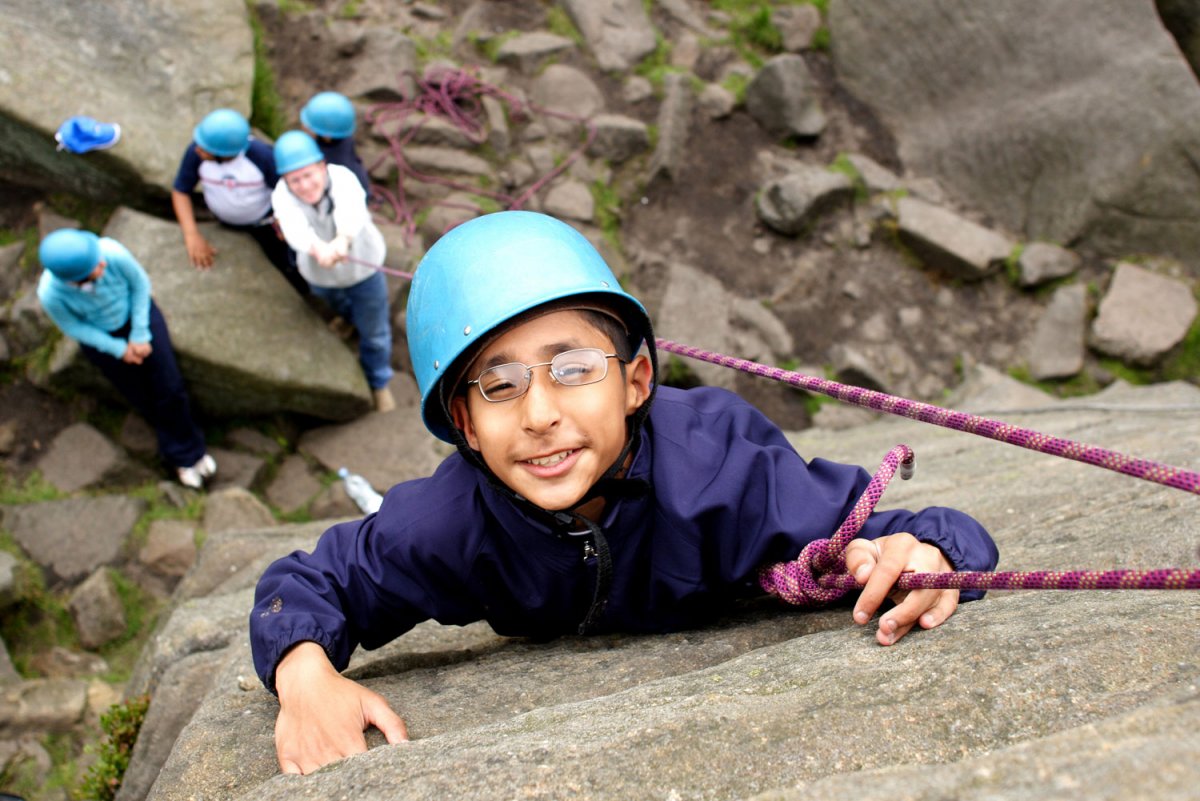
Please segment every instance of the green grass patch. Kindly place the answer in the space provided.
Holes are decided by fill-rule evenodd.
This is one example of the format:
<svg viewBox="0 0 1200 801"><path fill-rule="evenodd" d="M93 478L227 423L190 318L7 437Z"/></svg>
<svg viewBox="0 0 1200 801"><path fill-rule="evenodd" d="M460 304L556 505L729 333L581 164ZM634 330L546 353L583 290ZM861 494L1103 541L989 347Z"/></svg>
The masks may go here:
<svg viewBox="0 0 1200 801"><path fill-rule="evenodd" d="M73 735L62 733L51 733L40 737L39 742L50 757L51 766L48 774L43 777L42 770L31 758L16 760L0 771L0 789L17 797L30 799L67 797L63 794L74 784L76 773L75 757L78 751L78 745Z"/></svg>
<svg viewBox="0 0 1200 801"><path fill-rule="evenodd" d="M732 93L735 97L737 105L742 106L745 102L745 97L747 88L752 78L739 72L730 72L721 82L721 86Z"/></svg>
<svg viewBox="0 0 1200 801"><path fill-rule="evenodd" d="M622 200L616 191L610 184L597 180L590 186L595 205L595 221L601 230L605 239L617 252L621 252L620 226L623 218L622 209Z"/></svg>
<svg viewBox="0 0 1200 801"><path fill-rule="evenodd" d="M453 33L448 30L443 30L433 37L423 37L409 36L414 44L417 57L421 63L426 63L440 59L451 59L453 54Z"/></svg>
<svg viewBox="0 0 1200 801"><path fill-rule="evenodd" d="M1163 379L1168 380L1179 380L1188 381L1194 384L1200 383L1200 318L1196 318L1184 339L1174 354L1168 358L1163 367Z"/></svg>
<svg viewBox="0 0 1200 801"><path fill-rule="evenodd" d="M1004 263L1004 271L1007 279L1012 286L1020 288L1020 266L1019 262L1025 248L1025 243L1017 243L1009 254Z"/></svg>
<svg viewBox="0 0 1200 801"><path fill-rule="evenodd" d="M113 706L101 716L100 722L103 738L94 752L96 758L72 796L80 801L111 801L117 793L129 764L134 744L145 718L150 702L149 696L142 696Z"/></svg>
<svg viewBox="0 0 1200 801"><path fill-rule="evenodd" d="M843 152L838 154L832 162L827 167L830 171L844 175L850 180L853 186L856 201L862 202L868 199L869 193L866 183L861 173L850 160L847 154Z"/></svg>
<svg viewBox="0 0 1200 801"><path fill-rule="evenodd" d="M7 610L0 619L0 636L8 646L12 663L22 676L36 677L37 672L32 662L35 657L48 651L56 645L75 650L79 648L78 637L64 599L47 590L41 571L33 567L22 571L21 600Z"/></svg>
<svg viewBox="0 0 1200 801"><path fill-rule="evenodd" d="M250 123L274 140L289 127L287 118L283 110L283 102L277 88L274 71L267 56L267 50L264 40L264 30L253 5L247 1L248 17L253 34L254 56L255 65L252 91ZM290 10L295 10L296 3L280 0L279 5L280 11L286 13Z"/></svg>
<svg viewBox="0 0 1200 801"><path fill-rule="evenodd" d="M656 49L642 59L634 69L634 73L649 80L657 93L661 94L666 75L672 73L680 73L686 71L670 63L672 48L671 43L660 34L656 34Z"/></svg>
<svg viewBox="0 0 1200 801"><path fill-rule="evenodd" d="M578 47L583 47L586 43L582 34L571 20L566 11L560 6L556 4L548 9L545 23L547 30L556 35L571 39Z"/></svg>
<svg viewBox="0 0 1200 801"><path fill-rule="evenodd" d="M492 63L498 62L500 48L507 42L520 35L520 31L513 30L504 32L485 39L473 33L468 39L485 58Z"/></svg>
<svg viewBox="0 0 1200 801"><path fill-rule="evenodd" d="M0 505L11 505L42 502L60 499L68 497L67 493L63 493L44 479L40 471L35 470L28 474L23 482L19 483L9 476L0 474Z"/></svg>
<svg viewBox="0 0 1200 801"><path fill-rule="evenodd" d="M690 388L701 386L703 382L699 379L684 359L674 354L669 354L665 363L661 365L661 383L665 385L680 388Z"/></svg>
<svg viewBox="0 0 1200 801"><path fill-rule="evenodd" d="M361 0L347 0L341 7L338 12L338 16L343 19L354 19L360 17L361 7Z"/></svg>

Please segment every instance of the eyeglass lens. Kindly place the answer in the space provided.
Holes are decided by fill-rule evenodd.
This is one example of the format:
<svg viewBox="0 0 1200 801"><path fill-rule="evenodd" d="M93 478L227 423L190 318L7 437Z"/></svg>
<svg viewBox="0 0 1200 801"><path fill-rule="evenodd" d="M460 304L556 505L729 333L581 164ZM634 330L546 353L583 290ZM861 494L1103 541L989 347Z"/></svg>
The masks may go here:
<svg viewBox="0 0 1200 801"><path fill-rule="evenodd" d="M580 386L595 383L605 379L607 372L607 359L616 356L595 348L586 348L566 351L557 355L549 362L531 365L516 362L496 366L483 371L476 382L486 400L495 402L514 399L524 394L530 386L533 368L549 365L551 375L558 384L569 386Z"/></svg>

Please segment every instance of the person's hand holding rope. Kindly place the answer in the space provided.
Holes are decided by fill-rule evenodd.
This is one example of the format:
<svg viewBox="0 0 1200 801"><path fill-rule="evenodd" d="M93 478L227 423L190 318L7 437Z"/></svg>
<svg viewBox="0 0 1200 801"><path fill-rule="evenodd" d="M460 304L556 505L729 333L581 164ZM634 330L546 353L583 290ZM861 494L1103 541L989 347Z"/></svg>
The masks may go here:
<svg viewBox="0 0 1200 801"><path fill-rule="evenodd" d="M909 533L899 533L871 540L857 538L848 543L845 551L846 569L863 588L855 605L853 619L860 625L866 624L886 598L896 604L881 616L876 638L881 645L892 645L918 624L925 629L934 628L947 620L958 606L959 590L902 590L894 586L901 573L950 572L955 569L937 546L921 542Z"/></svg>

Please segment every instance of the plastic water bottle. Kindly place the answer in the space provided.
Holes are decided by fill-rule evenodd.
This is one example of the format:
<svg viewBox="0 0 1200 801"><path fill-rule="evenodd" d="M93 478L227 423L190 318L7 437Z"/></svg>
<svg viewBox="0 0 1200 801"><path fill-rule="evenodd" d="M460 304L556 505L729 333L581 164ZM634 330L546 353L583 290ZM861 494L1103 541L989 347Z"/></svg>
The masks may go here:
<svg viewBox="0 0 1200 801"><path fill-rule="evenodd" d="M383 496L376 491L365 478L360 475L349 472L347 468L341 467L338 471L338 475L343 481L347 494L365 514L371 514L377 512L383 502Z"/></svg>

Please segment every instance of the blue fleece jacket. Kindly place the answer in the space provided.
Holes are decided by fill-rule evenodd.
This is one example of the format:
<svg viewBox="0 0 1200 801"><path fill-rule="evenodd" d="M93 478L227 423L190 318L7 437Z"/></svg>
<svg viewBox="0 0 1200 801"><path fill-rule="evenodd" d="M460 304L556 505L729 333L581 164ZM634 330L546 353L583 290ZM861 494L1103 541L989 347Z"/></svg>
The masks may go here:
<svg viewBox="0 0 1200 801"><path fill-rule="evenodd" d="M588 611L594 590L598 560L586 556L579 539L558 531L490 486L482 472L458 453L444 461L432 477L405 482L389 490L378 514L329 528L311 554L296 552L270 565L259 582L249 624L256 669L267 687L273 689L275 666L290 646L306 639L321 644L337 669L344 669L355 646L380 647L428 618L452 625L486 620L502 635L543 636L574 632ZM806 543L833 534L871 479L864 469L819 459L804 461L772 422L738 396L712 387L683 391L661 386L638 442L627 480L650 485L647 493L610 500L600 522L613 556L613 581L598 629L654 633L702 624L737 600L761 594L755 575L761 564L795 558ZM874 513L858 535L869 538L905 531L939 547L958 570L990 570L997 564L998 552L988 533L968 515L944 507L914 513L896 509Z"/></svg>
<svg viewBox="0 0 1200 801"><path fill-rule="evenodd" d="M149 278L136 258L118 241L106 237L100 239L101 257L108 265L99 280L81 287L56 277L48 270L43 270L37 290L39 301L54 323L69 337L119 359L123 357L128 342L145 343L152 340L149 324L151 289ZM121 328L128 321L131 325L128 341L114 337L109 333Z"/></svg>

